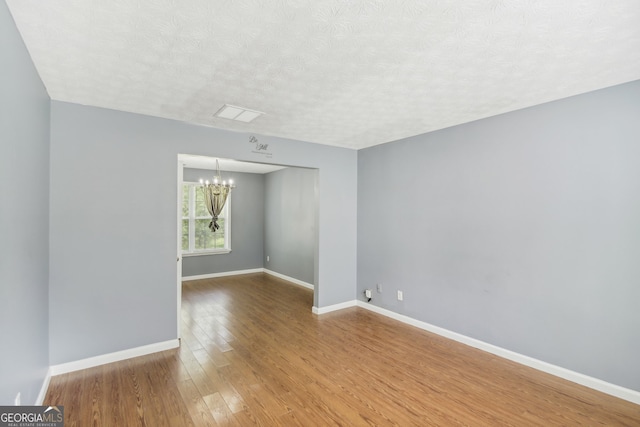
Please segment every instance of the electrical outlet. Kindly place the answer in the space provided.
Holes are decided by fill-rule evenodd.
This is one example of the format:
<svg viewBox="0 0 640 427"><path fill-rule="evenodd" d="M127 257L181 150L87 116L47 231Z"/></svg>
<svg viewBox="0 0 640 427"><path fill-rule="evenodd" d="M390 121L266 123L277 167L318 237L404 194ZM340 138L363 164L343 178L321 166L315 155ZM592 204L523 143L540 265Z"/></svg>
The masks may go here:
<svg viewBox="0 0 640 427"><path fill-rule="evenodd" d="M22 393L18 392L15 398L14 402L15 406L20 406L21 404L21 394Z"/></svg>
<svg viewBox="0 0 640 427"><path fill-rule="evenodd" d="M397 298L399 301L403 301L403 291L398 290L397 293Z"/></svg>
<svg viewBox="0 0 640 427"><path fill-rule="evenodd" d="M378 283L376 286L377 291L378 293L382 293L382 285Z"/></svg>
<svg viewBox="0 0 640 427"><path fill-rule="evenodd" d="M270 260L270 258L267 254L266 261L269 262Z"/></svg>
<svg viewBox="0 0 640 427"><path fill-rule="evenodd" d="M372 299L372 291L370 289L366 289L365 292L365 296L370 299L371 297Z"/></svg>

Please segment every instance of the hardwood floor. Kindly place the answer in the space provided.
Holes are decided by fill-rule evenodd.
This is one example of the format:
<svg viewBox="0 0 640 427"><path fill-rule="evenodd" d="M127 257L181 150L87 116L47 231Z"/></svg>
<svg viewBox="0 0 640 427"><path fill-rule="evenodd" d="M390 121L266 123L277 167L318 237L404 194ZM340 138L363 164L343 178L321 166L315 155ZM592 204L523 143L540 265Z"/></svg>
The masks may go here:
<svg viewBox="0 0 640 427"><path fill-rule="evenodd" d="M183 285L182 325L182 348L53 377L44 403L48 405L65 405L65 426L188 426L245 425L286 426L360 425L437 426L464 425L472 426L585 425L640 425L640 406L606 395L387 318L360 308L351 308L319 316L311 313L312 291L262 273L189 282Z"/></svg>

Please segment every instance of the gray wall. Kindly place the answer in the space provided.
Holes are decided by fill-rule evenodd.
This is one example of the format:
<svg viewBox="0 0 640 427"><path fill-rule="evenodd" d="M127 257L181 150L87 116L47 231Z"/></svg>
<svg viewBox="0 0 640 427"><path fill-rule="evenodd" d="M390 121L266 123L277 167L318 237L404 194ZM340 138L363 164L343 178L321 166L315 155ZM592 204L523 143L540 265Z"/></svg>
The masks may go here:
<svg viewBox="0 0 640 427"><path fill-rule="evenodd" d="M258 135L261 143L268 145L270 159L248 142L250 135L183 123L164 119L53 101L51 113L51 179L50 346L51 364L58 364L171 339L177 337L177 157L179 153L316 168L320 168L319 187L319 254L314 305L322 307L355 298L356 266L357 151Z"/></svg>
<svg viewBox="0 0 640 427"><path fill-rule="evenodd" d="M230 172L223 172L223 178L232 178L238 187L232 191L230 198L231 218L231 253L225 254L190 256L183 257L182 272L182 277L193 276L233 271L259 268L263 268L264 224L264 174ZM184 168L184 181L198 182L200 178L209 178L213 175L211 170Z"/></svg>
<svg viewBox="0 0 640 427"><path fill-rule="evenodd" d="M2 68L0 82L0 197L2 201L0 208L0 339L2 346L0 353L0 405L13 405L16 394L20 391L23 404L34 405L49 367L48 348L48 320L49 188L49 134L50 100L18 32L5 2L0 2L0 51L2 55Z"/></svg>
<svg viewBox="0 0 640 427"><path fill-rule="evenodd" d="M314 285L314 256L318 240L316 212L317 208L317 170L294 168L289 168L267 174L265 182L265 237L264 262L265 268L290 277L309 283ZM267 254L271 260L266 260Z"/></svg>
<svg viewBox="0 0 640 427"><path fill-rule="evenodd" d="M358 168L358 295L381 282L383 294L374 294L373 304L492 344L625 387L640 391L640 81L635 82L359 151ZM396 301L397 289L404 290L404 302Z"/></svg>

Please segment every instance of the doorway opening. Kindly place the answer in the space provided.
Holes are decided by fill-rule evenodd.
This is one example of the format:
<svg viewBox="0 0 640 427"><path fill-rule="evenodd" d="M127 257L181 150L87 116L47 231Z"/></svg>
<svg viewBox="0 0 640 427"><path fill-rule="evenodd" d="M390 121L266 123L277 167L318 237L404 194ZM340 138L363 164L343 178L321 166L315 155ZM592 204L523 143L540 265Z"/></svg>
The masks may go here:
<svg viewBox="0 0 640 427"><path fill-rule="evenodd" d="M241 161L224 158L178 154L177 249L178 256L177 281L178 337L180 337L180 317L183 280L191 280L262 271L314 290L314 306L318 299L318 245L318 169ZM224 179L232 178L236 186L229 196L230 249L222 253L210 253L205 250L194 253L184 253L186 223L184 190L186 183L194 183L212 177L217 159Z"/></svg>

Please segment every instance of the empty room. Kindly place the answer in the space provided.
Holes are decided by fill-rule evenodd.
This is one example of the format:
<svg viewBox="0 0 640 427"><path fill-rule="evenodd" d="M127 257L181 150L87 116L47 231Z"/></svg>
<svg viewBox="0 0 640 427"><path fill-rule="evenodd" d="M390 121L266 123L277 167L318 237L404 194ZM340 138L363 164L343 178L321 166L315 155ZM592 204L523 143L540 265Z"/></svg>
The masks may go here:
<svg viewBox="0 0 640 427"><path fill-rule="evenodd" d="M0 424L26 418L27 413L58 414L68 426L311 425L640 425L640 2L497 1L203 1L114 2L7 0L0 2L0 167L3 202L0 211Z"/></svg>

